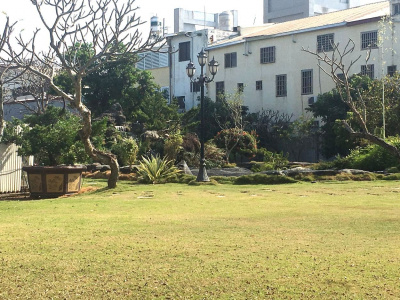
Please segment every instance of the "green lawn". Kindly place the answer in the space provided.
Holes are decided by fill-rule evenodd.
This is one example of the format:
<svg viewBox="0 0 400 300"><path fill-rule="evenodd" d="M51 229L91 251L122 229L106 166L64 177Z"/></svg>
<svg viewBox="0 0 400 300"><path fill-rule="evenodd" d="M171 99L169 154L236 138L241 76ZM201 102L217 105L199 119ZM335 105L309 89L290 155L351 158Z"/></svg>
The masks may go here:
<svg viewBox="0 0 400 300"><path fill-rule="evenodd" d="M155 185L133 185L127 182L120 182L116 190L102 190L66 198L26 201L0 201L0 299L239 299L396 299L400 294L400 181L375 181L370 182L304 183L268 186L263 185L247 186L226 185L212 186L191 186L179 184ZM105 185L101 182L86 180L85 185Z"/></svg>

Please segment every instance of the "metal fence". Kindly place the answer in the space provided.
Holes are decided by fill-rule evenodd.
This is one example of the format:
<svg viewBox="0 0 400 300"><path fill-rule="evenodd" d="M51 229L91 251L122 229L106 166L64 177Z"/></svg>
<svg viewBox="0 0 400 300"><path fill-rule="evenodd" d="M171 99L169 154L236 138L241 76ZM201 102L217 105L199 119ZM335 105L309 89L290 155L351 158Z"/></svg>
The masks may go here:
<svg viewBox="0 0 400 300"><path fill-rule="evenodd" d="M33 165L33 156L28 157L24 157L18 156L18 147L14 144L0 144L0 193L8 193L19 192L26 186L26 182L24 181L23 177L22 166Z"/></svg>

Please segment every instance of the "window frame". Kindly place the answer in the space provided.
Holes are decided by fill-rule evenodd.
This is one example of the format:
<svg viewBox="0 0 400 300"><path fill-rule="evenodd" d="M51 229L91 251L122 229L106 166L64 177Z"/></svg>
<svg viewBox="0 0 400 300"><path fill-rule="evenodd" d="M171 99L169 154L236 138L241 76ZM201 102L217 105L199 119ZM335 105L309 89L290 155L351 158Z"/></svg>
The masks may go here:
<svg viewBox="0 0 400 300"><path fill-rule="evenodd" d="M328 33L330 34L317 35L317 52L326 52L333 51L334 35L334 33ZM327 46L327 49L324 48L324 46Z"/></svg>
<svg viewBox="0 0 400 300"><path fill-rule="evenodd" d="M256 80L256 90L262 90L263 88L263 81L262 80L258 80L257 82Z"/></svg>
<svg viewBox="0 0 400 300"><path fill-rule="evenodd" d="M391 77L394 76L397 71L397 65L390 65L392 66L387 66L387 75Z"/></svg>
<svg viewBox="0 0 400 300"><path fill-rule="evenodd" d="M287 74L280 74L275 76L275 93L276 97L286 97L287 95Z"/></svg>
<svg viewBox="0 0 400 300"><path fill-rule="evenodd" d="M366 65L361 65L361 70L360 74L363 76L367 76L372 79L374 79L375 74L374 73L374 64L368 64Z"/></svg>
<svg viewBox="0 0 400 300"><path fill-rule="evenodd" d="M225 92L225 82L223 81L216 81L215 84L216 98L217 102L221 97L221 93L222 94L222 98Z"/></svg>
<svg viewBox="0 0 400 300"><path fill-rule="evenodd" d="M187 42L180 42L179 45L179 49L178 53L179 57L179 62L190 61L191 59L191 46L190 41L185 41Z"/></svg>
<svg viewBox="0 0 400 300"><path fill-rule="evenodd" d="M400 15L400 3L393 3L392 6L392 14L393 16L398 15Z"/></svg>
<svg viewBox="0 0 400 300"><path fill-rule="evenodd" d="M378 32L377 30L373 30L371 31L361 32L361 50L375 49L378 48ZM371 35L374 35L374 37L371 37Z"/></svg>
<svg viewBox="0 0 400 300"><path fill-rule="evenodd" d="M313 69L308 69L304 70L301 70L301 95L308 95L313 94Z"/></svg>
<svg viewBox="0 0 400 300"><path fill-rule="evenodd" d="M266 64L275 63L276 61L276 47L274 46L270 46L266 47L260 48L260 63L262 64Z"/></svg>
<svg viewBox="0 0 400 300"><path fill-rule="evenodd" d="M237 52L231 52L229 53L225 53L224 56L224 67L227 68L232 68L237 67Z"/></svg>

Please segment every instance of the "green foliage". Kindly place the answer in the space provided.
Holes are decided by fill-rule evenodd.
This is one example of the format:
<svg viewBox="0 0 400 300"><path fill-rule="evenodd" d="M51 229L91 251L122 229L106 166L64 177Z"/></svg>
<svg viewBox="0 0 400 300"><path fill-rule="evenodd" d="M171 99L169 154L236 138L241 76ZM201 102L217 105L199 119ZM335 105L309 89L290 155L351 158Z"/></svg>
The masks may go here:
<svg viewBox="0 0 400 300"><path fill-rule="evenodd" d="M261 148L257 150L257 153L256 158L260 159L264 162L265 166L263 170L259 170L262 171L274 169L275 170L279 170L285 167L289 162L288 158L288 154L285 155L283 152L278 153L269 151L265 148Z"/></svg>
<svg viewBox="0 0 400 300"><path fill-rule="evenodd" d="M140 161L140 165L138 168L138 174L142 177L142 181L146 183L154 183L152 184L166 182L169 178L173 177L180 172L173 164L174 163L166 158L167 157L162 158L158 155L149 158L147 157L142 157L142 161Z"/></svg>
<svg viewBox="0 0 400 300"><path fill-rule="evenodd" d="M389 152L383 148L377 145L369 145L365 147L360 147L352 150L350 154L345 158L349 164L351 168L366 170L371 171L379 171L384 170L390 167L398 166L399 163L397 158L396 158ZM388 142L393 145L400 149L400 137L393 137L389 139L388 138Z"/></svg>
<svg viewBox="0 0 400 300"><path fill-rule="evenodd" d="M251 133L234 128L221 130L214 138L214 141L217 147L225 149L226 148L233 150L229 153L233 156L239 154L245 155L249 157L253 157L257 151L257 141L255 136Z"/></svg>
<svg viewBox="0 0 400 300"><path fill-rule="evenodd" d="M136 160L139 149L136 140L131 137L123 138L124 137L119 137L119 138L115 144L111 146L111 152L117 155L119 164L122 166L128 165L132 165Z"/></svg>
<svg viewBox="0 0 400 300"><path fill-rule="evenodd" d="M85 155L83 149L83 145L80 140L78 133L81 127L80 118L62 109L49 106L44 114L36 115L26 115L22 121L15 119L6 127L3 142L12 142L20 146L19 155L29 156L34 154L36 162L45 165L72 164L83 160Z"/></svg>
<svg viewBox="0 0 400 300"><path fill-rule="evenodd" d="M164 142L164 154L168 159L176 161L175 160L177 159L178 155L182 150L183 148L182 149L183 138L179 131L176 133L170 134Z"/></svg>
<svg viewBox="0 0 400 300"><path fill-rule="evenodd" d="M239 177L235 180L234 184L240 185L255 184L270 184L268 185L276 184L280 184L295 183L298 181L290 177L277 175L255 174L251 174L253 175L244 175Z"/></svg>
<svg viewBox="0 0 400 300"><path fill-rule="evenodd" d="M400 180L400 173L394 173L383 177L382 179L385 180Z"/></svg>

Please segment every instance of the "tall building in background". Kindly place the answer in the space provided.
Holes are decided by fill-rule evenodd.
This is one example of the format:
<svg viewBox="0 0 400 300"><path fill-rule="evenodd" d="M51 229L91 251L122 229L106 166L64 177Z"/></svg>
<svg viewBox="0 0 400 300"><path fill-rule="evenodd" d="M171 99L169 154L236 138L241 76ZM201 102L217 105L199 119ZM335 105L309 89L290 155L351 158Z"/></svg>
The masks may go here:
<svg viewBox="0 0 400 300"><path fill-rule="evenodd" d="M264 0L264 14L263 19L264 23L276 23L289 21L308 17L327 13L350 8L356 7L367 4L379 2L383 0Z"/></svg>

